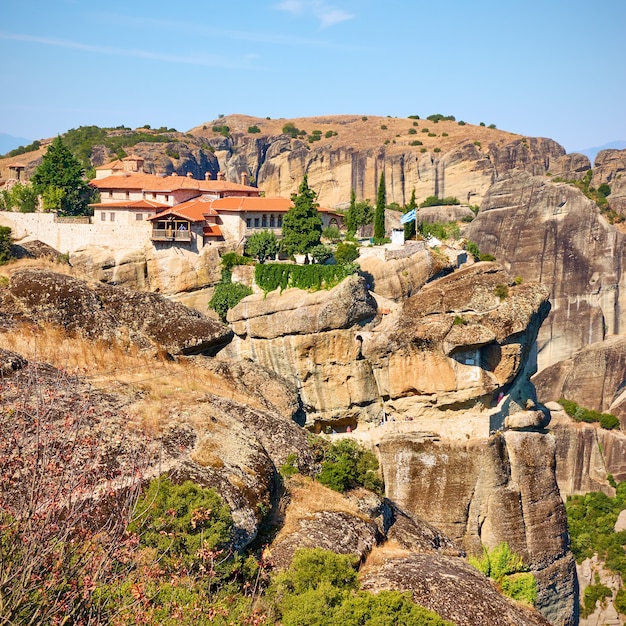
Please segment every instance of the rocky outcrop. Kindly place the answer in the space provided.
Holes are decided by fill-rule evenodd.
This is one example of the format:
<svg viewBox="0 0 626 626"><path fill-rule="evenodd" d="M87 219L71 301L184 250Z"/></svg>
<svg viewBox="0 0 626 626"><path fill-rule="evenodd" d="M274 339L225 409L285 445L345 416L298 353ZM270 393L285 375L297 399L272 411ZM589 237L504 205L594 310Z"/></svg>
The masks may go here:
<svg viewBox="0 0 626 626"><path fill-rule="evenodd" d="M141 248L120 250L99 246L92 246L78 250L70 255L70 264L79 271L98 281L142 291L151 291L167 295L171 295L192 292L214 285L221 279L220 248L215 246L206 246L198 253L180 248L173 247L157 249L150 244Z"/></svg>
<svg viewBox="0 0 626 626"><path fill-rule="evenodd" d="M595 160L592 180L591 183L593 187L597 188L602 184L608 184L611 192L608 199L611 208L619 214L622 218L626 218L626 150L605 150L598 153Z"/></svg>
<svg viewBox="0 0 626 626"><path fill-rule="evenodd" d="M600 342L591 344L575 354L569 359L561 361L544 369L533 378L537 393L542 402L557 401L562 397L577 402L580 406L602 412L612 413L620 418L622 428L626 428L626 336L611 336Z"/></svg>
<svg viewBox="0 0 626 626"><path fill-rule="evenodd" d="M410 513L426 520L471 552L481 554L483 544L491 548L504 541L528 563L538 582L538 607L553 624L575 624L578 601L574 559L569 551L566 516L555 478L555 441L552 436L534 432L508 432L487 439L468 439L465 444L421 436L391 433L381 438L378 445L388 497Z"/></svg>
<svg viewBox="0 0 626 626"><path fill-rule="evenodd" d="M231 332L226 326L195 311L173 302L157 294L136 292L103 284L90 285L83 281L64 275L44 270L27 269L15 271L12 275L9 288L10 301L3 304L13 316L32 321L49 323L60 326L71 333L77 333L87 338L134 344L142 348L156 348L165 350L173 354L185 354L216 351L231 339Z"/></svg>
<svg viewBox="0 0 626 626"><path fill-rule="evenodd" d="M439 417L449 407L482 405L477 414L494 399L500 389L519 380L505 408L494 412L492 428L507 415L522 409L534 396L523 371L539 325L547 311L545 290L536 284L513 285L509 276L496 264L483 263L466 268L428 284L383 318L377 317L377 303L368 291L366 280L356 276L346 280L332 290L309 294L296 290L247 297L228 313L237 339L229 348L229 355L253 360L294 381L298 386L309 423L344 425L379 421L385 412L399 417ZM432 265L418 254L413 261L419 268L406 274L426 278ZM490 419L477 418L488 431Z"/></svg>
<svg viewBox="0 0 626 626"><path fill-rule="evenodd" d="M435 554L417 554L406 556L400 555L385 559L383 563L370 569L365 570L361 577L362 588L374 592L391 589L410 592L415 602L437 613L442 617L459 626L474 626L478 624L487 624L495 626L547 626L551 623L535 611L510 601L500 595L491 582L474 568L462 560Z"/></svg>
<svg viewBox="0 0 626 626"><path fill-rule="evenodd" d="M613 496L615 492L609 481L610 474L617 483L626 480L626 435L619 431L602 429L596 424L576 422L564 412L557 403L548 403L551 413L550 432L554 435L556 442L556 479L563 498L573 494L583 494L592 491L601 491Z"/></svg>
<svg viewBox="0 0 626 626"><path fill-rule="evenodd" d="M579 180L583 178L586 173L592 168L588 157L584 155L576 153L571 153L550 161L550 174L556 177L562 178L566 180Z"/></svg>
<svg viewBox="0 0 626 626"><path fill-rule="evenodd" d="M602 217L595 204L586 198L576 189L564 183L553 183L546 179L519 173L495 182L485 198L477 217L468 227L467 236L478 244L481 251L495 255L512 275L539 282L549 288L552 311L540 331L538 341L538 364L540 369L567 358L588 344L602 340L606 333L620 334L624 332L626 296L624 268L624 235Z"/></svg>

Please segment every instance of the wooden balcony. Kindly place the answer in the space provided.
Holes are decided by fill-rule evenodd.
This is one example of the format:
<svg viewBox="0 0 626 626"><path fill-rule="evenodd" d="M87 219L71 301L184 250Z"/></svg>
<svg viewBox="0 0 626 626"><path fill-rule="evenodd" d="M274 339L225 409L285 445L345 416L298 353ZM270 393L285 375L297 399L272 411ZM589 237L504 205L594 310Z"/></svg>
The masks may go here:
<svg viewBox="0 0 626 626"><path fill-rule="evenodd" d="M190 230L157 229L153 229L151 237L152 241L171 241L190 242L192 237Z"/></svg>

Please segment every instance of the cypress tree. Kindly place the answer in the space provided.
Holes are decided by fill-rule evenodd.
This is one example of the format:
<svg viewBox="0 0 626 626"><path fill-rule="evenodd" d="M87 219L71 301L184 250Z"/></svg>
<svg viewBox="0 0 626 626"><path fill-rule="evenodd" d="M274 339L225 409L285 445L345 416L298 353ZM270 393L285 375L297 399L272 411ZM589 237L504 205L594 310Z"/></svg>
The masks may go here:
<svg viewBox="0 0 626 626"><path fill-rule="evenodd" d="M385 176L383 171L380 177L380 181L377 194L374 222L374 240L382 240L385 236L385 217L386 195Z"/></svg>
<svg viewBox="0 0 626 626"><path fill-rule="evenodd" d="M405 240L408 240L416 234L415 225L416 223L414 219L404 225L404 232ZM404 207L404 213L406 213L416 208L417 208L415 187L413 188L410 200L408 204Z"/></svg>

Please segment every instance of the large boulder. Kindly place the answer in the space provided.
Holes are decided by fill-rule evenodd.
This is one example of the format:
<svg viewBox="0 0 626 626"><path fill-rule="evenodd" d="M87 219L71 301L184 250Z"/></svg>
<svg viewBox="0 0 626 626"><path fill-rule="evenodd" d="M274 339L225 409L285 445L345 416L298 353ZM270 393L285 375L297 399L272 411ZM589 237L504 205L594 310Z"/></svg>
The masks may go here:
<svg viewBox="0 0 626 626"><path fill-rule="evenodd" d="M162 349L173 354L185 354L216 351L225 345L231 339L231 331L224 325L182 305L173 302L157 294L136 292L126 289L103 284L92 285L73 277L44 270L26 269L12 272L9 289L14 309L24 317L33 321L55 324L72 333L77 333L87 338L130 342L144 348L152 347Z"/></svg>

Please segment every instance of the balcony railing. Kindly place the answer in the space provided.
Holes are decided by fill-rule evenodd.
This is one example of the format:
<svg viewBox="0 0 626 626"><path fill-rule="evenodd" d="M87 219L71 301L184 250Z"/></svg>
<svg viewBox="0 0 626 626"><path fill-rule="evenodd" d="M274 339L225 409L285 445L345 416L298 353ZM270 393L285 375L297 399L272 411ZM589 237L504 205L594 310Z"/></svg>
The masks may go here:
<svg viewBox="0 0 626 626"><path fill-rule="evenodd" d="M180 241L187 242L191 241L191 232L187 230L159 229L153 229L151 239L154 241Z"/></svg>

